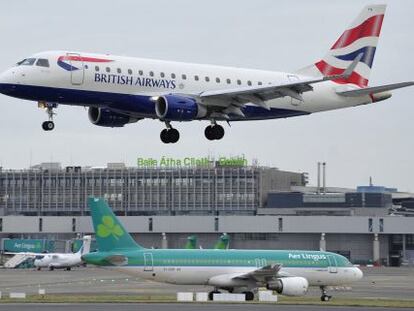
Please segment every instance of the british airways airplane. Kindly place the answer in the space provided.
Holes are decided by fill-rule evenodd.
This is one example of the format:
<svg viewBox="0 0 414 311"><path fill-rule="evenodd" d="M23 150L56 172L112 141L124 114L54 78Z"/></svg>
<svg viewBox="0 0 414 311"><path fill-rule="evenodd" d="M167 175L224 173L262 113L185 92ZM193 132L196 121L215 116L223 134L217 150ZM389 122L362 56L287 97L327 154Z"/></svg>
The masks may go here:
<svg viewBox="0 0 414 311"><path fill-rule="evenodd" d="M39 107L46 109L49 119L41 125L46 132L54 129L53 110L59 104L89 107L88 113L90 121L97 126L120 127L144 118L157 119L165 123L166 128L161 131L160 137L163 143L176 143L179 139L179 131L172 126L173 122L204 120L211 122L204 131L208 140L218 140L224 137L224 127L217 122L284 118L372 103L391 98L390 90L414 85L414 81L367 87L386 7L385 5L370 5L365 7L349 27L335 42L324 58L309 66L291 73L256 70L175 62L68 51L49 51L36 54L19 62L13 67L0 75L0 92L6 95L38 102Z"/></svg>

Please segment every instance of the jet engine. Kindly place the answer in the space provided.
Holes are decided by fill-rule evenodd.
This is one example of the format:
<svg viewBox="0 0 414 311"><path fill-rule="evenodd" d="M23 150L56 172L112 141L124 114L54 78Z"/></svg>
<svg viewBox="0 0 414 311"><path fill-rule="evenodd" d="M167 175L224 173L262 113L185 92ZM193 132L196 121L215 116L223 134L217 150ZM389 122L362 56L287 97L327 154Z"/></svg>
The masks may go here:
<svg viewBox="0 0 414 311"><path fill-rule="evenodd" d="M265 287L270 290L275 290L277 293L288 296L302 296L306 294L309 286L307 279L300 277L288 277L284 278L280 278L275 281L269 282Z"/></svg>
<svg viewBox="0 0 414 311"><path fill-rule="evenodd" d="M162 120L175 121L188 121L204 117L207 113L207 109L203 106L197 103L195 99L188 97L176 95L165 95L157 98L155 102L155 108L157 116Z"/></svg>
<svg viewBox="0 0 414 311"><path fill-rule="evenodd" d="M137 122L140 119L133 118L127 115L111 111L110 109L104 108L89 107L88 112L89 119L91 123L98 126L109 127L123 127L125 124Z"/></svg>

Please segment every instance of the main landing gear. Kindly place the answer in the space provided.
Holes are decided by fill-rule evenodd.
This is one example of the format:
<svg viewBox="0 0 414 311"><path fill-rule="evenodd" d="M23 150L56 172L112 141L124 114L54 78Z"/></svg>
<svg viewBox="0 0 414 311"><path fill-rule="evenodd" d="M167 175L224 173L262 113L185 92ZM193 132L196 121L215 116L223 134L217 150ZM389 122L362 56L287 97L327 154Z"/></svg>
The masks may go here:
<svg viewBox="0 0 414 311"><path fill-rule="evenodd" d="M55 103L39 102L38 106L41 108L42 108L46 109L46 113L48 114L49 121L46 121L42 123L42 127L44 131L50 131L54 129L55 125L53 121L53 117L55 114L53 110L53 109L57 107L57 104Z"/></svg>
<svg viewBox="0 0 414 311"><path fill-rule="evenodd" d="M160 138L162 142L166 144L171 143L177 143L180 137L180 134L178 130L172 127L170 121L165 121L166 128L161 131L160 134ZM212 124L206 127L204 133L205 133L205 137L209 140L219 140L223 138L225 133L223 126L216 124L216 122L212 120ZM47 123L46 121L44 124Z"/></svg>
<svg viewBox="0 0 414 311"><path fill-rule="evenodd" d="M213 122L213 123L205 128L205 137L209 140L219 140L223 138L225 132L223 127Z"/></svg>
<svg viewBox="0 0 414 311"><path fill-rule="evenodd" d="M172 127L170 123L171 122L165 122L167 127L167 128L162 130L160 134L161 141L166 144L169 143L174 143L178 142L180 135L178 130L173 128Z"/></svg>
<svg viewBox="0 0 414 311"><path fill-rule="evenodd" d="M331 301L329 300L333 297L331 295L327 295L326 287L324 286L320 286L321 291L322 293L321 297L321 301L326 301L324 302Z"/></svg>

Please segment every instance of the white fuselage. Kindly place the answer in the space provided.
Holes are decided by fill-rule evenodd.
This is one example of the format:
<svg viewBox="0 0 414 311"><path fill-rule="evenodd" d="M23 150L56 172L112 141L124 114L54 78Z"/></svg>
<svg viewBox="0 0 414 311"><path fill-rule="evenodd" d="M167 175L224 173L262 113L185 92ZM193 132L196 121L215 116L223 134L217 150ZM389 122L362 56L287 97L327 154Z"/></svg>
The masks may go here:
<svg viewBox="0 0 414 311"><path fill-rule="evenodd" d="M39 101L52 101L65 104L88 106L108 106L115 111L128 112L138 117L145 117L156 118L153 102L136 100L133 105L127 104L127 100L123 95L148 97L169 94L175 94L198 95L207 91L225 90L253 86L277 85L282 83L291 82L308 78L299 74L195 64L98 54L82 53L74 53L63 51L53 51L36 54L32 57L36 59L47 59L50 65L46 67L21 65L12 68L0 75L0 84L5 86L4 94L21 98ZM370 96L352 97L337 96L336 91L354 87L339 84L329 81L313 84L313 91L303 93L303 102L288 96L267 101L268 106L272 109L280 109L307 114L315 112L336 109L370 103ZM267 112L253 104L247 104L260 110L249 113L242 120L272 119L284 116L271 111ZM67 54L86 61L58 61ZM72 65L76 70L67 67ZM216 105L223 104L217 101Z"/></svg>
<svg viewBox="0 0 414 311"><path fill-rule="evenodd" d="M119 271L131 275L154 281L174 284L191 285L209 285L209 280L214 277L220 275L227 275L244 273L248 273L253 271L258 268L252 267L218 267L213 266L197 267L180 266L174 267L154 267L151 269L144 267L131 266L129 267L105 267L107 268ZM330 286L350 284L362 278L363 275L360 269L356 267L341 267L313 268L309 267L303 268L284 267L280 270L279 274L283 276L295 276L307 278L310 286Z"/></svg>
<svg viewBox="0 0 414 311"><path fill-rule="evenodd" d="M37 256L34 262L35 267L40 268L68 268L77 266L81 265L82 262L80 253L69 254L59 253L45 253Z"/></svg>

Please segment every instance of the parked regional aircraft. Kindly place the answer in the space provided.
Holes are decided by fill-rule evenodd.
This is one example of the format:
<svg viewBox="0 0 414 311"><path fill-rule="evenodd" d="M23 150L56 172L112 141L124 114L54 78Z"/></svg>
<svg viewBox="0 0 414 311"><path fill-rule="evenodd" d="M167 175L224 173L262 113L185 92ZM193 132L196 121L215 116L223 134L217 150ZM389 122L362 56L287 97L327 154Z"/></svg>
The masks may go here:
<svg viewBox="0 0 414 311"><path fill-rule="evenodd" d="M47 268L52 271L56 268L57 269L65 269L69 271L72 267L79 266L83 263L81 256L87 254L90 250L91 240L91 236L84 236L82 245L78 252L74 253L43 253L35 254L34 266L39 270L42 268Z"/></svg>
<svg viewBox="0 0 414 311"><path fill-rule="evenodd" d="M360 269L354 266L344 257L335 253L316 251L274 250L253 250L165 249L146 249L136 243L117 218L104 200L99 198L88 198L88 204L90 209L98 247L98 251L81 256L83 260L88 263L111 268L146 279L174 284L197 285L211 285L215 289L209 293L209 299L221 289L231 292L244 292L247 300L252 300L257 287L264 286L281 294L291 296L298 296L305 295L309 286L320 286L322 293L321 300L326 301L330 299L326 291L326 286L347 284L361 279L363 275Z"/></svg>
<svg viewBox="0 0 414 311"><path fill-rule="evenodd" d="M213 249L228 249L229 247L229 240L230 242L229 236L225 233L221 235L218 240L214 245ZM197 236L193 235L188 237L187 236L187 241L184 247L186 249L196 249L197 247ZM198 248L202 249L202 245Z"/></svg>
<svg viewBox="0 0 414 311"><path fill-rule="evenodd" d="M179 139L179 131L172 127L171 122L199 120L209 120L211 124L205 128L205 137L210 140L220 140L224 135L224 129L217 121L262 120L306 115L317 112L368 104L387 99L392 95L387 91L413 85L414 81L371 87L367 87L385 11L386 5L368 5L364 9L333 45L324 58L305 68L291 73L266 71L175 62L68 51L51 51L39 53L22 60L0 76L0 92L6 95L38 102L39 107L46 109L49 119L42 124L44 131L54 130L53 110L58 104L73 105L89 107L88 113L90 121L97 126L120 127L144 118L157 119L165 123L166 127L159 136L164 143L176 143Z"/></svg>

